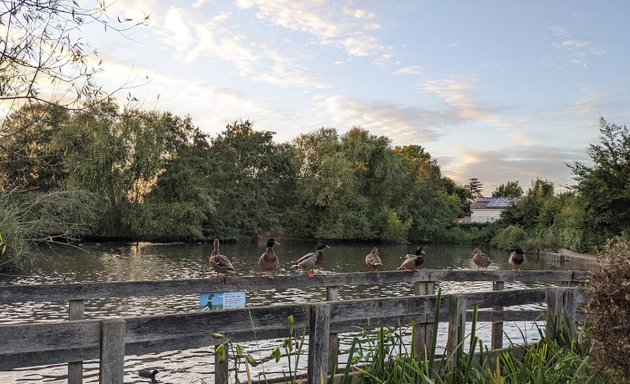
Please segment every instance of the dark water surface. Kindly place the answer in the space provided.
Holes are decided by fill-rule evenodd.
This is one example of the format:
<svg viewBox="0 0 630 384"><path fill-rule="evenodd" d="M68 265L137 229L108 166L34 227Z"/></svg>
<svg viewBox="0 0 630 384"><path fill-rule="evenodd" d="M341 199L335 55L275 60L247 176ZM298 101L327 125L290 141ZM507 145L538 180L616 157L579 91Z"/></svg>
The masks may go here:
<svg viewBox="0 0 630 384"><path fill-rule="evenodd" d="M66 248L55 250L43 248L33 267L19 275L0 275L0 285L15 285L114 281L161 280L208 277L213 275L206 259L212 250L212 244L200 244L104 243L100 244L82 244L81 249ZM138 369L156 367L159 371L158 380L171 383L212 383L213 359L210 347L183 351L172 351L142 356L127 356L125 360L125 383L149 382L135 375ZM85 303L85 319L96 319L119 316L140 316L198 311L198 296L172 296L90 300ZM0 306L0 324L67 320L67 302L30 302ZM326 249L326 259L323 273L366 271L364 257L375 244L332 244L332 249ZM427 245L424 267L434 269L476 269L470 259L471 247L454 245ZM257 306L278 303L290 304L325 300L325 288L308 290L294 289L282 291L247 292L248 305ZM67 365L20 369L9 372L0 372L0 383L66 383ZM221 244L221 253L227 255L240 275L260 275L256 261L265 248L265 242L241 244ZM339 291L339 300L377 297L406 296L414 294L410 284L393 284L382 286L342 287ZM289 275L303 273L289 267L292 261L313 250L314 242L288 241L275 248L282 262L277 275ZM514 342L536 341L539 337L535 323L504 323L504 331ZM385 270L395 270L401 263L399 257L414 250L412 246L384 244L379 247ZM445 294L457 292L486 291L493 289L490 282L440 282L439 286ZM278 376L287 365L285 357L279 364L267 363L252 370L253 379ZM280 344L282 340L263 340L242 345L257 357L267 356L272 349ZM493 261L489 269L510 269L506 253L499 253L492 249L483 249ZM84 366L85 382L98 382L98 362L86 362ZM488 345L490 340L490 324L480 323L476 334ZM530 257L524 269L551 269L543 261ZM505 283L505 289L544 286L539 284ZM438 344L444 346L446 339L446 324L440 324ZM341 337L341 350L347 350L354 334ZM300 367L306 367L306 357L300 360ZM530 309L543 307L526 306Z"/></svg>

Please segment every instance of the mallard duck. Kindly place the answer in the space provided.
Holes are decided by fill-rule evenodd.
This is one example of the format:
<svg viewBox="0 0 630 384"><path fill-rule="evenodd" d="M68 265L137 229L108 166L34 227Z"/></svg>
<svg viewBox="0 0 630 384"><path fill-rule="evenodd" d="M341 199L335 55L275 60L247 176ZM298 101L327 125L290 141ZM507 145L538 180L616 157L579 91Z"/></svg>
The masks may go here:
<svg viewBox="0 0 630 384"><path fill-rule="evenodd" d="M294 267L298 267L303 269L307 271L307 277L312 278L316 275L315 268L323 266L322 265L325 257L324 248L332 248L326 244L325 241L320 239L316 244L316 252L311 252L306 254L296 261Z"/></svg>
<svg viewBox="0 0 630 384"><path fill-rule="evenodd" d="M473 262L477 265L478 271L483 274L487 274L487 269L491 262L490 261L489 257L478 248L475 248L472 253L472 258Z"/></svg>
<svg viewBox="0 0 630 384"><path fill-rule="evenodd" d="M369 267L371 272L378 271L381 267L382 269L383 265L379 255L379 251L377 247L374 247L371 251L370 253L365 256L365 262L368 267Z"/></svg>
<svg viewBox="0 0 630 384"><path fill-rule="evenodd" d="M512 265L512 272L520 272L523 264L526 262L525 256L523 251L518 244L517 244L512 247L512 251L507 261Z"/></svg>
<svg viewBox="0 0 630 384"><path fill-rule="evenodd" d="M219 274L224 276L228 274L234 274L236 273L234 268L227 256L220 254L219 247L219 240L215 239L213 243L213 251L209 257L209 263L212 268Z"/></svg>
<svg viewBox="0 0 630 384"><path fill-rule="evenodd" d="M156 383L160 382L155 378L156 375L159 371L155 369L154 370L148 369L143 369L137 372L140 377L146 378L150 378L151 379L151 383Z"/></svg>
<svg viewBox="0 0 630 384"><path fill-rule="evenodd" d="M416 249L415 254L407 254L401 258L405 259L404 260L398 270L403 270L409 272L413 272L419 268L423 264L424 260L423 255L427 255L419 245Z"/></svg>
<svg viewBox="0 0 630 384"><path fill-rule="evenodd" d="M267 272L267 274L262 276L263 278L274 279L274 272L279 264L279 260L277 256L273 247L276 244L281 244L272 238L269 238L266 245L266 250L262 254L259 259L258 263L261 270Z"/></svg>

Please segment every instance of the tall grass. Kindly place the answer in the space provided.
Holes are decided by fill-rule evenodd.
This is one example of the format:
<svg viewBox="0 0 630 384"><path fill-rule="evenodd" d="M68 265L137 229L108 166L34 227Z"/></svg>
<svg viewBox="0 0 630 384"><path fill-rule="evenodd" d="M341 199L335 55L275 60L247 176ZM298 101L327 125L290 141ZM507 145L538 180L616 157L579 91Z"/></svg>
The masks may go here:
<svg viewBox="0 0 630 384"><path fill-rule="evenodd" d="M338 360L333 363L327 383L352 384L554 384L607 384L606 380L595 369L589 356L590 340L582 335L577 336L566 320L562 318L545 332L539 329L541 341L534 345L518 346L510 340L511 347L504 351L490 351L476 334L478 313L475 306L473 313L471 331L466 336L463 329L459 334L456 349L448 356L438 356L437 351L436 337L431 337L431 344L423 351L417 351L408 342L409 326L382 327L374 331L364 330L352 340L344 367L338 367ZM257 361L239 346L234 347L231 340L224 338L225 348L229 345L236 364L235 380L238 384L239 364L245 364L247 375L247 383L252 383L248 368L269 360L280 361L284 356L287 360L289 370L283 373L285 383L305 383L297 369L304 344L304 334L297 335L293 327L293 319L289 317L289 337L283 340L281 345L275 348L268 358ZM442 297L438 291L434 318L439 320ZM433 335L437 335L439 322L433 322ZM417 328L412 323L411 330L412 341ZM464 348L467 341L468 348Z"/></svg>

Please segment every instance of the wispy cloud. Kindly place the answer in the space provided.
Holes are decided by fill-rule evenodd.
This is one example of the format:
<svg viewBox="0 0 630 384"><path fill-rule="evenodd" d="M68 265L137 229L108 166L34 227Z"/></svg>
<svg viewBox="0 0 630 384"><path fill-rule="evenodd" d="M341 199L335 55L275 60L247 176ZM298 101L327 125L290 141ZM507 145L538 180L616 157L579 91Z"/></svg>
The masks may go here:
<svg viewBox="0 0 630 384"><path fill-rule="evenodd" d="M528 145L535 145L534 140L523 130L505 121L500 115L496 113L497 108L481 107L469 93L474 89L474 81L458 81L450 80L431 80L424 83L420 88L424 90L435 94L449 105L460 120L470 122L479 121L508 132L514 141Z"/></svg>
<svg viewBox="0 0 630 384"><path fill-rule="evenodd" d="M552 47L553 47L561 52L566 56L565 59L569 62L584 68L589 68L589 58L605 55L606 51L605 50L596 46L590 41L574 37L567 29L561 26L554 26L550 28L552 33L559 41L552 43Z"/></svg>
<svg viewBox="0 0 630 384"><path fill-rule="evenodd" d="M423 71L421 67L417 65L413 65L411 66L407 66L400 68L394 72L395 74L404 75L419 75L423 74Z"/></svg>
<svg viewBox="0 0 630 384"><path fill-rule="evenodd" d="M453 115L413 106L404 106L383 102L369 102L335 96L317 96L313 100L315 104L315 114L319 116L322 121L327 121L329 125L341 130L348 129L354 126L360 126L375 134L383 135L389 137L394 144L424 143L435 140L441 135L438 128L454 123Z"/></svg>
<svg viewBox="0 0 630 384"><path fill-rule="evenodd" d="M539 177L543 179L555 181L555 188L561 188L573 183L571 172L566 163L571 164L575 161L586 161L586 154L584 149L573 149L545 146L534 147L511 147L500 151L496 150L476 150L459 147L454 158L449 158L446 174L462 184L466 184L469 178L476 177L484 184L484 194L490 195L497 186L511 180L516 181L526 190L530 187L532 181Z"/></svg>
<svg viewBox="0 0 630 384"><path fill-rule="evenodd" d="M348 55L357 57L380 56L387 50L371 32L380 29L380 25L375 22L376 14L366 9L347 6L337 7L332 4L318 0L297 1L291 0L237 0L238 7L242 9L256 9L256 14L259 19L269 21L274 24L291 30L303 32L313 37L319 44L336 46L345 50Z"/></svg>

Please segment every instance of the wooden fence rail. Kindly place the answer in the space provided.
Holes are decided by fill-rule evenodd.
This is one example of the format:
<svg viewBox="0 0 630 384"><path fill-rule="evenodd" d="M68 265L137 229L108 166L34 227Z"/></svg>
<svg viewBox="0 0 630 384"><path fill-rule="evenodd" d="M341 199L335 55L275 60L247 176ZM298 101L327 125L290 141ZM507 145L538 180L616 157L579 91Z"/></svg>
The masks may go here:
<svg viewBox="0 0 630 384"><path fill-rule="evenodd" d="M305 330L309 333L309 383L319 383L319 378L328 374L329 334L356 331L356 327L371 328L382 326L397 326L402 324L435 322L434 315L437 299L435 295L323 302L315 304L296 304L155 316L127 317L113 319L7 325L0 325L0 370L47 364L53 364L98 359L100 363L100 382L105 383L122 382L124 356L212 346L222 342L211 335L216 332L223 334L236 342L288 337L288 317L293 316L296 333ZM520 290L483 292L443 296L443 304L439 321L461 325L461 321L467 317L464 311L476 306L480 309L547 302L549 317L565 313L569 319L577 319L577 305L586 299L579 288L537 288ZM479 321L527 320L543 320L540 311L507 311L479 311ZM450 337L447 345L453 345Z"/></svg>
<svg viewBox="0 0 630 384"><path fill-rule="evenodd" d="M325 331L330 336L318 345L327 345L327 362L318 361L314 372L326 371L336 357L338 348L337 334L362 328L417 323L416 350L421 351L430 343L435 303L435 284L441 281L492 281L495 291L456 296L465 299L468 310L475 305L493 310L479 312L479 321L493 321L492 348L502 347L502 321L541 320L541 311L503 310L506 306L548 302L555 317L562 307L585 301L582 293L569 294L574 300L555 294L554 299L545 288L501 292L504 282L560 283L570 285L587 282L589 272L575 271L526 271L517 274L507 271L491 271L486 276L473 271L451 270L423 270L412 273L395 271L320 275L313 279L306 279L302 276L283 276L271 281L255 277L245 277L127 282L85 283L0 287L0 305L33 301L68 301L70 322L0 325L0 340L7 340L0 347L0 370L36 365L68 362L68 383L82 383L82 361L100 359L100 382L117 382L125 355L135 355L216 345L218 341L211 336L213 332L223 333L236 341L276 338L287 336L287 317L294 316L296 329L309 329L315 315L318 335ZM315 308L308 304L282 305L203 313L198 312L160 316L128 317L112 320L83 320L84 300L119 297L158 296L171 294L188 295L213 291L282 289L327 287L325 307ZM415 297L407 297L338 301L338 288L346 286L394 284L408 283L414 286ZM446 295L439 321L449 321L449 303L453 296ZM217 382L227 382L227 372L217 372ZM580 315L572 308L570 319L580 319ZM470 320L470 313L459 315Z"/></svg>

